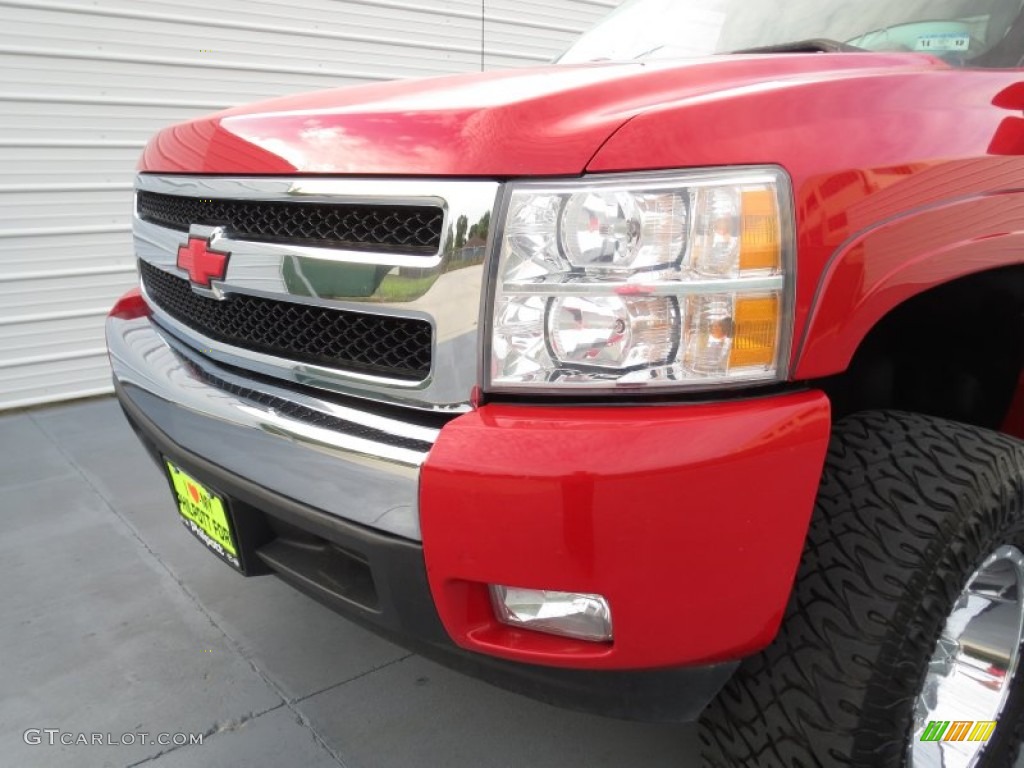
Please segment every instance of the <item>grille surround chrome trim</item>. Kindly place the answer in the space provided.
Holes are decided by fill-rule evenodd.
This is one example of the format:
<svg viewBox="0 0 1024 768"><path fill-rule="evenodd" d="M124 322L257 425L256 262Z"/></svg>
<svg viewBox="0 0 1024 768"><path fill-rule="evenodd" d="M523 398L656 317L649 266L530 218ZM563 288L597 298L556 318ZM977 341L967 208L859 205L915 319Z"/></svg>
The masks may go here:
<svg viewBox="0 0 1024 768"><path fill-rule="evenodd" d="M288 245L239 240L215 232L209 248L232 253L224 280L214 280L209 291L217 297L234 292L297 303L386 316L427 320L433 327L432 372L420 382L411 382L306 364L217 343L172 318L151 301L156 319L177 337L223 363L342 394L428 410L467 412L473 387L478 384L479 332L478 324L483 294L484 262L491 251L494 227L485 223L494 216L504 188L499 182L484 180L170 176L138 174L135 189L176 195L246 200L272 200L444 207L445 215L440 252L433 256ZM143 221L136 215L132 218L135 249L139 259L180 277L188 278L177 266L177 250L188 234ZM359 270L388 270L385 276L415 287L407 293L385 291L383 277L370 296L343 296L322 276L335 270L360 275ZM468 233L486 226L487 238L466 238ZM394 269L413 272L414 277L404 277Z"/></svg>

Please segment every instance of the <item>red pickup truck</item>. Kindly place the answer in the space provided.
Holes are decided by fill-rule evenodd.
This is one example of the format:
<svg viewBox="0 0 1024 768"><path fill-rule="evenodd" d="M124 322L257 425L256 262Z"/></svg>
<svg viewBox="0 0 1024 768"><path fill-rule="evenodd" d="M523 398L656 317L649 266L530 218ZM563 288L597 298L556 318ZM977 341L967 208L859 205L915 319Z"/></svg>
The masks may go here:
<svg viewBox="0 0 1024 768"><path fill-rule="evenodd" d="M128 419L166 476L184 525L233 568L250 575L270 572L396 642L491 682L552 703L614 716L663 721L697 720L708 766L1009 766L1024 730L1024 377L1024 21L1020 0L811 1L637 0L625 4L549 67L369 85L267 101L167 128L146 146L137 175L133 230L141 283L114 307L106 326L116 391Z"/></svg>

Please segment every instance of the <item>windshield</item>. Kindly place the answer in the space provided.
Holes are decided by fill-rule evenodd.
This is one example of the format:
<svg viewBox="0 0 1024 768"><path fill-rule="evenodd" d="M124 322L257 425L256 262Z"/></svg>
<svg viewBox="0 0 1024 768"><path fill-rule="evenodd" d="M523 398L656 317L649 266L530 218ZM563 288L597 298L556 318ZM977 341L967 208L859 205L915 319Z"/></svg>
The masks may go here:
<svg viewBox="0 0 1024 768"><path fill-rule="evenodd" d="M1024 51L1024 34L1020 31L1022 0L633 0L625 3L586 34L558 60L563 63L603 60L690 57L780 46L798 50L844 50L847 46L874 51L911 51L932 54L958 65L1005 67L1019 66ZM801 41L815 41L814 45L791 47Z"/></svg>

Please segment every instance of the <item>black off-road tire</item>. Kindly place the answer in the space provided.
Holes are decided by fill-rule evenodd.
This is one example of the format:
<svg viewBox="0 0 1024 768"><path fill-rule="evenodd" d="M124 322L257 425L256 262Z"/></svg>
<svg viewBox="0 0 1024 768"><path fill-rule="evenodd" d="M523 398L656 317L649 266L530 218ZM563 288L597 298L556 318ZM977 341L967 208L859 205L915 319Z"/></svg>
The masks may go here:
<svg viewBox="0 0 1024 768"><path fill-rule="evenodd" d="M802 561L779 636L769 648L746 661L701 718L699 729L705 765L711 768L896 768L905 767L913 720L913 707L944 622L971 575L1000 545L1011 544L1024 551L1024 442L993 432L935 418L900 412L864 412L836 423ZM1024 669L1017 669L1009 699L982 759L983 768L1012 768L1024 729Z"/></svg>

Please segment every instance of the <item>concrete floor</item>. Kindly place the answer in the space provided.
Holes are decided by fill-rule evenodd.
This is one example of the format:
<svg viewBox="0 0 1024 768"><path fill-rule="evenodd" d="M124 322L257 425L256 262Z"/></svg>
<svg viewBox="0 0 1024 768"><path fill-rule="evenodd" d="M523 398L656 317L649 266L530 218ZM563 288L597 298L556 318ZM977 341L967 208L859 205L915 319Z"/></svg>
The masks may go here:
<svg viewBox="0 0 1024 768"><path fill-rule="evenodd" d="M230 571L193 539L179 523L165 481L135 439L112 399L106 399L0 417L0 752L0 764L23 767L95 766L171 768L190 766L402 768L626 766L690 768L699 764L693 728L632 724L566 712L510 694L443 669L360 630L272 577L245 579ZM24 744L26 729L57 729L67 734L203 733L202 746Z"/></svg>

